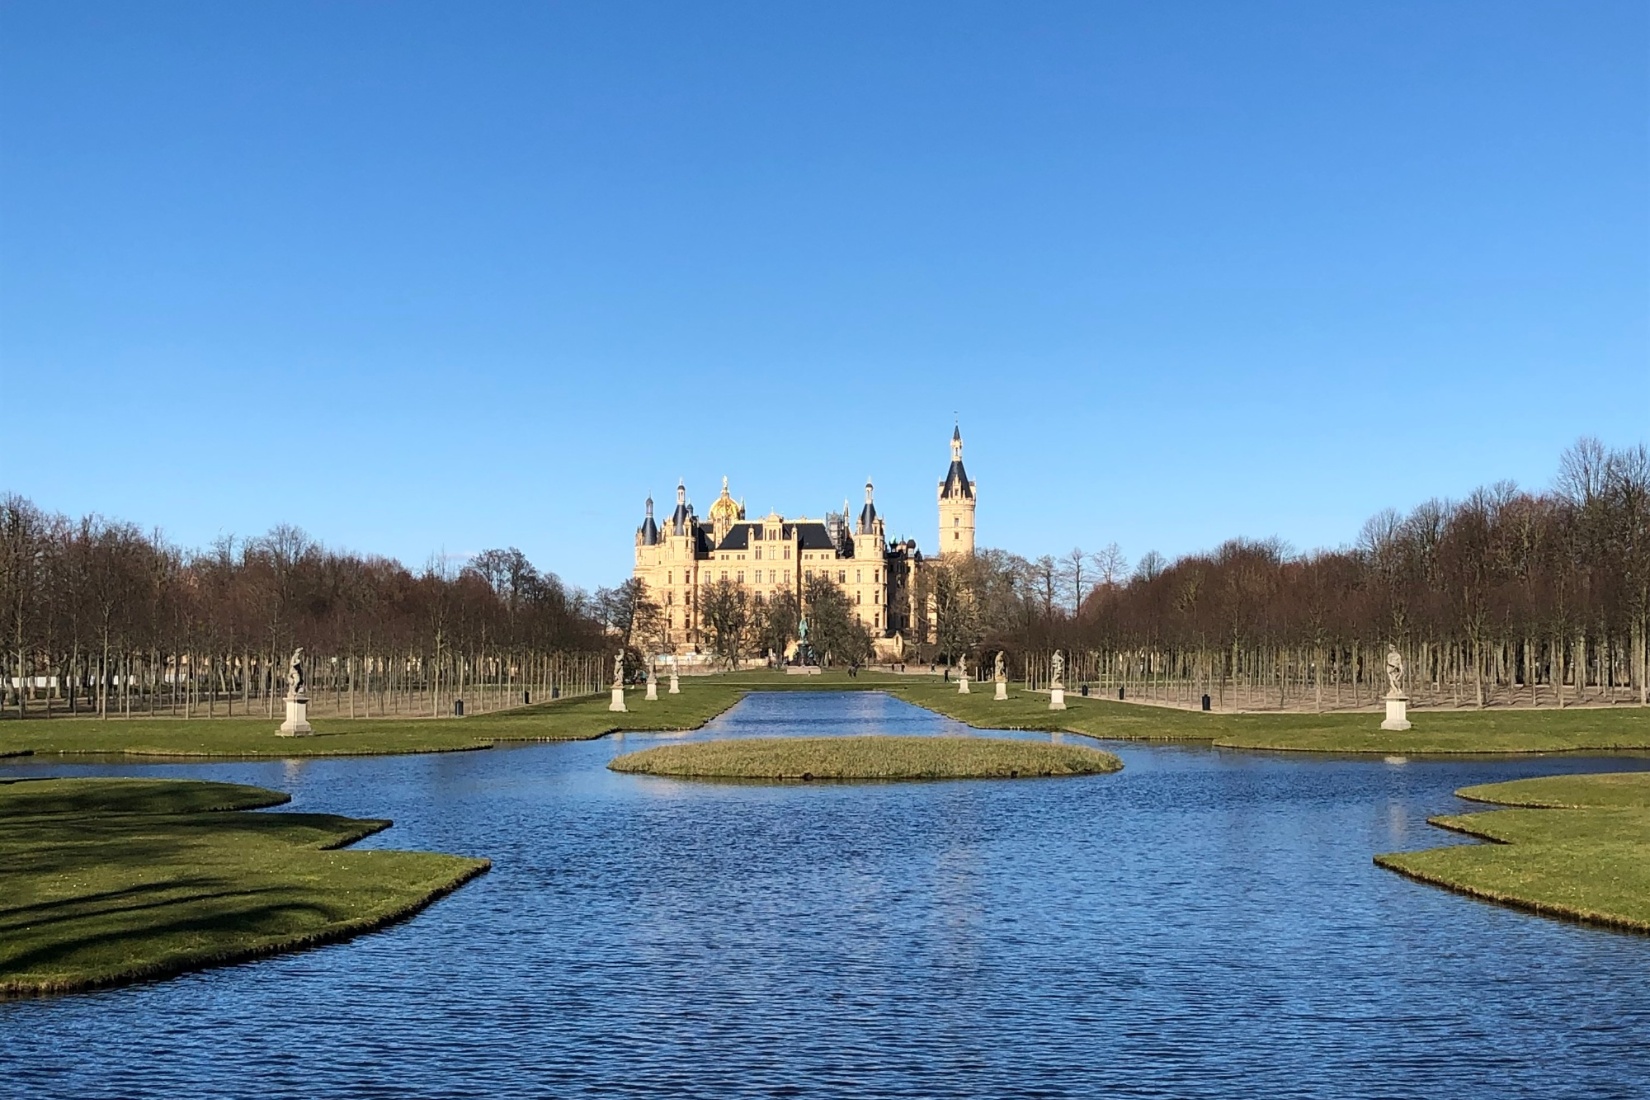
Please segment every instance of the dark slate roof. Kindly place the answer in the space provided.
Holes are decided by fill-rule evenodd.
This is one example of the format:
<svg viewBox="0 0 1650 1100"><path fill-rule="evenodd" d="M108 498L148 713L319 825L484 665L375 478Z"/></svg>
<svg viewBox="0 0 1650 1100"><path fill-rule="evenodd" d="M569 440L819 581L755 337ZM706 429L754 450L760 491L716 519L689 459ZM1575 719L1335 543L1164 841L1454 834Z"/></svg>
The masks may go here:
<svg viewBox="0 0 1650 1100"><path fill-rule="evenodd" d="M682 535L687 533L687 524L692 515L691 507L683 503L679 503L674 510L670 522L670 526L673 534Z"/></svg>
<svg viewBox="0 0 1650 1100"><path fill-rule="evenodd" d="M640 531L644 545L650 546L657 545L659 536L658 528L653 516L649 514L645 519Z"/></svg>
<svg viewBox="0 0 1650 1100"><path fill-rule="evenodd" d="M973 492L961 459L953 459L945 479L941 496L945 498L959 497L966 498L972 498Z"/></svg>
<svg viewBox="0 0 1650 1100"><path fill-rule="evenodd" d="M862 509L859 518L859 533L870 533L876 517L876 511L873 502L867 501Z"/></svg>
<svg viewBox="0 0 1650 1100"><path fill-rule="evenodd" d="M782 523L779 539L787 542L795 538L799 540L801 550L837 550L836 543L831 539L828 527L823 522L809 521L800 523ZM757 540L751 539L751 531L763 527L762 521L741 521L730 526L729 531L714 549L739 551L749 549ZM707 538L704 528L700 528L702 536ZM707 541L705 548L710 549Z"/></svg>
<svg viewBox="0 0 1650 1100"><path fill-rule="evenodd" d="M800 547L804 550L835 550L836 545L831 538L826 525L822 522L805 522L787 526L787 533L793 529L800 538Z"/></svg>

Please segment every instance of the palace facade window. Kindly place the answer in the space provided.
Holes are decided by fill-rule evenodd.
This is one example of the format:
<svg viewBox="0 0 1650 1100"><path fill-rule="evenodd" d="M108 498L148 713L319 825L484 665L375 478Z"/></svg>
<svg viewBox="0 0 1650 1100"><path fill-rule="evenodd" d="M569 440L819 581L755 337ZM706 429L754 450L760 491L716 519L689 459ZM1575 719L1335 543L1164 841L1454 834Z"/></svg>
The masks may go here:
<svg viewBox="0 0 1650 1100"><path fill-rule="evenodd" d="M846 570L839 570L837 574L837 580L839 584L846 584Z"/></svg>
<svg viewBox="0 0 1650 1100"><path fill-rule="evenodd" d="M738 571L736 579L739 584L744 584L744 571Z"/></svg>
<svg viewBox="0 0 1650 1100"><path fill-rule="evenodd" d="M753 560L762 560L762 547L756 547L753 551Z"/></svg>
<svg viewBox="0 0 1650 1100"><path fill-rule="evenodd" d="M725 569L720 572L720 580L725 582L728 578L728 573Z"/></svg>

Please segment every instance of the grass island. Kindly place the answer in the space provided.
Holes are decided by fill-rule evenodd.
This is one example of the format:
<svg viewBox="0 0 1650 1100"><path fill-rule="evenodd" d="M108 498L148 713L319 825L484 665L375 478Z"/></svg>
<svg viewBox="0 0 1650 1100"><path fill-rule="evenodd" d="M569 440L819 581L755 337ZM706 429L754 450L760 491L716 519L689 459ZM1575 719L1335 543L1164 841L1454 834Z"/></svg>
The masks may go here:
<svg viewBox="0 0 1650 1100"><path fill-rule="evenodd" d="M425 852L337 850L392 824L330 815L248 812L288 802L285 793L247 785L187 780L53 778L0 781L0 997L36 996L131 983L345 939L407 917L491 867L488 860Z"/></svg>
<svg viewBox="0 0 1650 1100"><path fill-rule="evenodd" d="M657 747L619 756L607 766L618 772L692 778L800 781L872 781L1069 776L1103 774L1119 770L1123 765L1116 756L1091 747L994 738L895 736L736 739Z"/></svg>
<svg viewBox="0 0 1650 1100"><path fill-rule="evenodd" d="M1462 798L1509 807L1489 812L1431 818L1432 824L1491 842L1375 856L1375 863L1406 876L1467 895L1543 914L1650 934L1650 771L1532 778L1465 788L1456 793Z"/></svg>

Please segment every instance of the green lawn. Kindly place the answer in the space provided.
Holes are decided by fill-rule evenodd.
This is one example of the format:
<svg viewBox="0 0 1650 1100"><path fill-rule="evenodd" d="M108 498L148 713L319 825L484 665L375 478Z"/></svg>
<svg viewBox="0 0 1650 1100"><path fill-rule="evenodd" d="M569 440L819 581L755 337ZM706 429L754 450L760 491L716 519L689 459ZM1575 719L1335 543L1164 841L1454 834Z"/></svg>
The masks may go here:
<svg viewBox="0 0 1650 1100"><path fill-rule="evenodd" d="M980 728L1067 730L1104 738L1209 742L1227 748L1345 753L1403 754L1650 750L1650 708L1633 707L1554 710L1411 711L1414 729L1400 733L1380 730L1378 713L1290 714L1201 713L1067 693L1065 712L1048 711L1048 696L1010 685L1008 701L995 702L990 682L974 682L970 695L959 695L955 685L934 678L866 672L855 678L833 671L815 677L756 671L682 678L680 695L670 696L661 682L659 700L647 703L640 688L627 691L628 714L609 713L606 693L463 718L324 718L316 722L318 734L304 738L276 738L277 718L28 719L0 721L0 757L22 752L71 754L104 753L174 756L278 757L429 752L486 748L498 742L589 739L620 729L649 731L696 728L734 704L747 691L813 691L880 690Z"/></svg>
<svg viewBox="0 0 1650 1100"><path fill-rule="evenodd" d="M1377 864L1416 879L1482 898L1545 914L1650 933L1650 772L1534 778L1467 788L1456 793L1465 798L1520 808L1434 818L1435 825L1496 842L1376 856Z"/></svg>
<svg viewBox="0 0 1650 1100"><path fill-rule="evenodd" d="M1650 708L1634 707L1553 710L1411 711L1412 730L1400 732L1380 730L1381 713L1287 714L1203 713L1066 694L1067 711L1048 711L1048 695L1027 693L1010 685L1008 701L994 702L991 684L971 684L971 694L959 695L955 685L916 680L889 690L899 697L980 728L1063 729L1116 739L1207 741L1218 747L1259 750L1418 755L1432 754L1650 750Z"/></svg>
<svg viewBox="0 0 1650 1100"><path fill-rule="evenodd" d="M670 696L662 683L658 701L645 701L641 688L627 692L628 713L609 712L609 695L587 696L464 718L325 718L314 721L317 733L306 737L277 737L278 718L144 718L127 720L84 718L39 719L0 721L0 756L24 751L39 754L122 754L167 756L288 757L391 754L485 749L499 742L591 739L618 729L652 731L696 728L737 701L743 689L719 678L683 678L680 695Z"/></svg>
<svg viewBox="0 0 1650 1100"><path fill-rule="evenodd" d="M1116 756L1090 747L993 738L860 736L852 737L739 739L657 747L617 757L608 766L614 771L698 778L790 780L920 780L1090 775L1116 771L1123 766Z"/></svg>
<svg viewBox="0 0 1650 1100"><path fill-rule="evenodd" d="M288 801L281 792L233 784L177 780L111 779L0 780L0 996L26 996L127 983L347 938L410 915L489 867L489 861L434 853L336 850L391 823L325 815L246 812Z"/></svg>

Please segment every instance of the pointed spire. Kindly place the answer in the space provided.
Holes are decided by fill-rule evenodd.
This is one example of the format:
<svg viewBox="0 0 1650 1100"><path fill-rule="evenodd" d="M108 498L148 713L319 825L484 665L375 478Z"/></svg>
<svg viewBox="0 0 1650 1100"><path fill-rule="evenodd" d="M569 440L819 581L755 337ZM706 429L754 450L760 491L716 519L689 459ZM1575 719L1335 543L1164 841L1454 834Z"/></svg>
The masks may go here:
<svg viewBox="0 0 1650 1100"><path fill-rule="evenodd" d="M972 497L972 489L962 462L962 453L963 445L959 426L954 428L951 444L951 462L946 476L941 482L940 499Z"/></svg>

